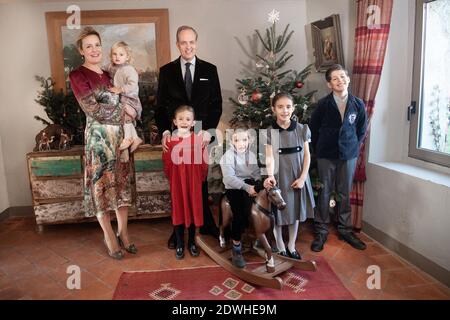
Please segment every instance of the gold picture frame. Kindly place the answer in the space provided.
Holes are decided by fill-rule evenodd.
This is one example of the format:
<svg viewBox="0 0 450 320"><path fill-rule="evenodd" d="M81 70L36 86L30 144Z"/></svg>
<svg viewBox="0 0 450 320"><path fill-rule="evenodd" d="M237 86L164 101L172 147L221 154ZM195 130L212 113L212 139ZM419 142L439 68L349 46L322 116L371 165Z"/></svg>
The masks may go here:
<svg viewBox="0 0 450 320"><path fill-rule="evenodd" d="M168 9L150 9L136 10L104 10L80 11L80 27L93 26L100 34L102 38L103 53L104 61L109 55L110 46L113 42L122 40L128 43L133 51L137 53L141 66L134 65L137 70L146 73L146 78L153 78L149 81L156 81L155 76L158 72L160 67L170 61L170 45ZM66 12L46 12L46 19L52 79L55 81L54 90L69 90L68 73L80 62L72 60L81 59L77 55L75 40L82 29L71 29L66 26L67 20L71 15ZM104 36L109 39L109 44L105 41Z"/></svg>
<svg viewBox="0 0 450 320"><path fill-rule="evenodd" d="M339 15L335 14L321 20L311 23L312 42L314 50L315 62L315 67L318 72L325 72L331 65L338 64L344 66L344 60L342 46L342 39Z"/></svg>

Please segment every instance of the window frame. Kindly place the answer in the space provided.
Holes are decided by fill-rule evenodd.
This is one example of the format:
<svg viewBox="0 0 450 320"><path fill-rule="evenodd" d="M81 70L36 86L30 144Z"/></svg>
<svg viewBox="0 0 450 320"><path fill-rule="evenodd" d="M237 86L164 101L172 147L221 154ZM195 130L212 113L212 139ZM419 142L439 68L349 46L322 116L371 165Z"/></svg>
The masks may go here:
<svg viewBox="0 0 450 320"><path fill-rule="evenodd" d="M424 8L427 3L433 2L436 0L416 0L415 33L414 49L413 72L412 101L411 106L408 107L408 113L410 122L409 147L408 156L414 158L437 164L448 167L450 167L450 155L440 152L419 147L420 122L422 117L422 93L423 71L424 39L425 41L424 32L425 11Z"/></svg>

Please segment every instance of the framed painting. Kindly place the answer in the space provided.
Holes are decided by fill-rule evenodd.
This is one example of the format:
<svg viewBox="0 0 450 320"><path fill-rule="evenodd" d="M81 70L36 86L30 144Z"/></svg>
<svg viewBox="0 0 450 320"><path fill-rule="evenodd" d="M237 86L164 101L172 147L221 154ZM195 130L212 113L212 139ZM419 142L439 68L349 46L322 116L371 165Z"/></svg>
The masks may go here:
<svg viewBox="0 0 450 320"><path fill-rule="evenodd" d="M332 15L320 21L313 22L311 25L312 39L314 51L316 69L320 72L325 72L332 64L340 64L344 67L344 62L342 46L342 40L339 15Z"/></svg>
<svg viewBox="0 0 450 320"><path fill-rule="evenodd" d="M80 29L71 28L67 24L71 13L63 12L46 12L46 19L52 78L55 82L54 89L67 91L71 88L67 77L71 71L82 64L81 57L76 46L76 40L82 28L91 26L98 31L102 38L103 58L103 66L109 62L109 54L111 46L118 41L125 41L130 47L133 53L133 65L138 72L140 86L157 86L157 75L160 66L170 62L170 43L168 17L168 9L145 9L141 10L110 10L80 11Z"/></svg>

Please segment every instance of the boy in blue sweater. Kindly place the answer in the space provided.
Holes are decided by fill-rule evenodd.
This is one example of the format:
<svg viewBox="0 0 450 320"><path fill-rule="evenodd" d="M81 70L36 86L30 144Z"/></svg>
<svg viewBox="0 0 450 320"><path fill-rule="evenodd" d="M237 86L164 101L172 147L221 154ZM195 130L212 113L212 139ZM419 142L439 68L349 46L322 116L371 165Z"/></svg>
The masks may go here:
<svg viewBox="0 0 450 320"><path fill-rule="evenodd" d="M366 131L367 119L364 102L347 91L350 81L348 73L341 65L334 65L326 71L327 86L332 90L330 94L320 100L311 117L310 126L312 137L312 146L316 154L319 178L323 184L323 188L319 194L317 210L314 221L315 238L311 245L311 250L318 252L322 251L328 235L329 211L330 194L335 191L339 194L340 198L338 209L338 229L339 239L346 241L353 247L362 251L367 247L352 231L350 195L359 149Z"/></svg>

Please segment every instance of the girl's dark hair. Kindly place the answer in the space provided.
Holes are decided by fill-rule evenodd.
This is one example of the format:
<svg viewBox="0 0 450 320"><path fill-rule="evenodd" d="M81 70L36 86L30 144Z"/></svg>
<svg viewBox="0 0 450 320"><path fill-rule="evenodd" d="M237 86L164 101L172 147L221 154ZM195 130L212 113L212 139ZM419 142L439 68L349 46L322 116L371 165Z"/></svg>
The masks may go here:
<svg viewBox="0 0 450 320"><path fill-rule="evenodd" d="M175 119L177 114L181 112L187 111L191 112L194 116L195 118L195 113L193 107L192 107L188 105L180 105L180 106L176 108L174 112L173 117Z"/></svg>
<svg viewBox="0 0 450 320"><path fill-rule="evenodd" d="M348 72L342 65L338 64L334 64L328 69L327 70L325 74L326 80L328 82L332 81L331 80L331 76L332 72L341 70L345 72L348 77Z"/></svg>
<svg viewBox="0 0 450 320"><path fill-rule="evenodd" d="M278 100L282 98L287 98L294 102L293 96L292 95L288 93L280 92L273 97L272 102L272 107L275 107Z"/></svg>

